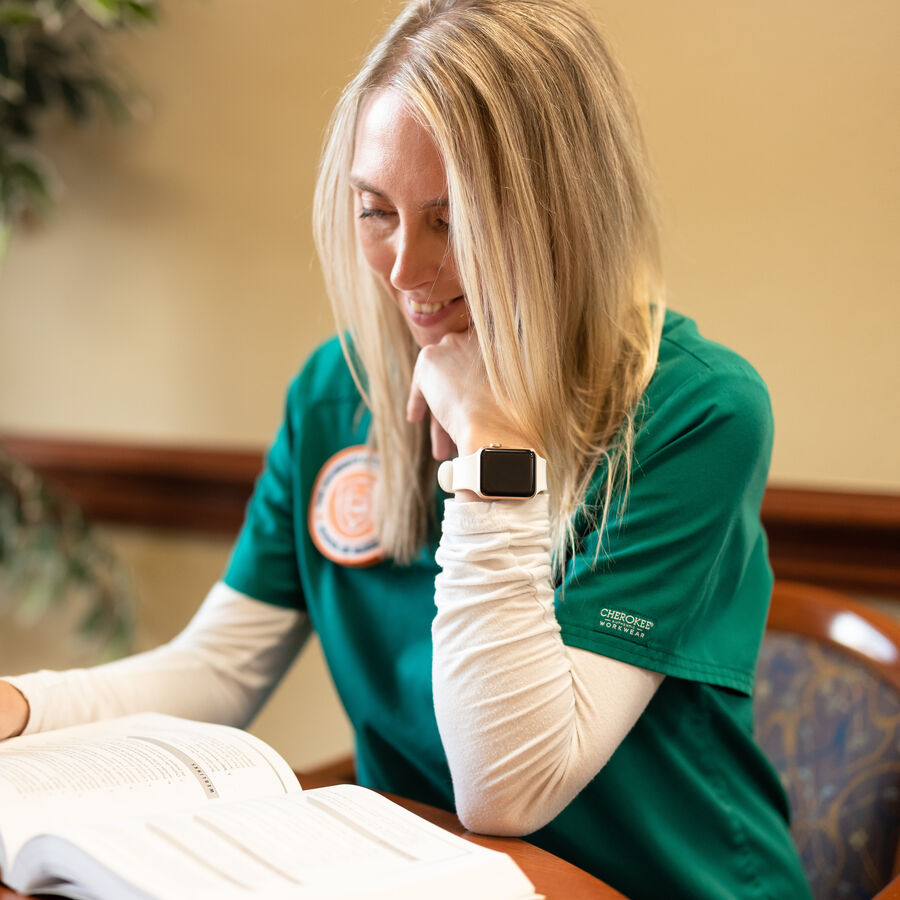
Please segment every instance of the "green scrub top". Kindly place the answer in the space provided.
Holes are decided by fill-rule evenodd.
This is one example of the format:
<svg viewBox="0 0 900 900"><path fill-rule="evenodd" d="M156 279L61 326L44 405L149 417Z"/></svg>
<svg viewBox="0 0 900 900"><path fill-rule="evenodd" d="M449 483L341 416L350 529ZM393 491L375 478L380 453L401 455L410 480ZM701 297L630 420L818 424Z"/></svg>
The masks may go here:
<svg viewBox="0 0 900 900"><path fill-rule="evenodd" d="M639 411L630 493L624 512L614 506L599 554L597 532L584 515L575 522L579 543L556 593L556 613L565 643L665 674L662 686L608 763L561 814L527 839L601 878L634 900L737 900L809 898L809 891L789 833L787 800L774 770L752 739L752 695L755 663L765 624L772 579L759 512L768 470L773 428L767 389L757 373L735 353L700 336L692 320L667 312L658 364ZM224 579L234 589L262 601L307 611L320 639L334 683L354 729L359 783L453 810L450 774L434 716L431 680L436 533L409 567L374 557L364 537L347 539L312 526L316 515L334 499L322 490L335 479L342 485L344 508L354 511L353 486L366 476L345 468L363 452L346 450L366 443L370 422L335 338L318 349L289 388L283 422L258 481ZM442 518L443 496L436 486L438 521Z"/></svg>

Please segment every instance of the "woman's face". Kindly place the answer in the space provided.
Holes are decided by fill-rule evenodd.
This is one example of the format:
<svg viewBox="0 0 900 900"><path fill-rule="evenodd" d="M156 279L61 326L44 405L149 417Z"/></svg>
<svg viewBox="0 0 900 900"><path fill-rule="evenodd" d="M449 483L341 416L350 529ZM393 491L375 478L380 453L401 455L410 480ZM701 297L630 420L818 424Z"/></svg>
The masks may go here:
<svg viewBox="0 0 900 900"><path fill-rule="evenodd" d="M446 177L440 154L430 134L407 110L400 95L385 89L370 96L363 104L358 123L350 182L355 196L356 233L366 261L404 315L419 347L438 342L446 333L466 331L470 324L469 314L449 245L449 212Z"/></svg>

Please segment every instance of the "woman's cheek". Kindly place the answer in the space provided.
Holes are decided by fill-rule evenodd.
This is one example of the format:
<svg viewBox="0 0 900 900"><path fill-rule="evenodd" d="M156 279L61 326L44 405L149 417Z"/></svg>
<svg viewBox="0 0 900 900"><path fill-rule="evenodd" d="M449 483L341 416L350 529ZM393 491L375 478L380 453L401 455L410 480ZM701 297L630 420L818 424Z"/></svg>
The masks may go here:
<svg viewBox="0 0 900 900"><path fill-rule="evenodd" d="M372 271L389 287L390 283L390 276L393 264L390 248L386 243L361 228L357 228L357 238L365 260Z"/></svg>

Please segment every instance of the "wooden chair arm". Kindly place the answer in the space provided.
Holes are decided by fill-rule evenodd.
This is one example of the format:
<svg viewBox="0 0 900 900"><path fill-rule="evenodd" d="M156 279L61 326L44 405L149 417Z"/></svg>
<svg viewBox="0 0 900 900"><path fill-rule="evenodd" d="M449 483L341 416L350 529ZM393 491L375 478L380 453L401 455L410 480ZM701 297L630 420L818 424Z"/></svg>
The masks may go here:
<svg viewBox="0 0 900 900"><path fill-rule="evenodd" d="M897 876L874 897L873 900L900 900L900 876Z"/></svg>
<svg viewBox="0 0 900 900"><path fill-rule="evenodd" d="M355 759L351 756L346 756L314 769L306 771L297 771L296 774L301 785L305 790L337 783L345 783L356 784Z"/></svg>

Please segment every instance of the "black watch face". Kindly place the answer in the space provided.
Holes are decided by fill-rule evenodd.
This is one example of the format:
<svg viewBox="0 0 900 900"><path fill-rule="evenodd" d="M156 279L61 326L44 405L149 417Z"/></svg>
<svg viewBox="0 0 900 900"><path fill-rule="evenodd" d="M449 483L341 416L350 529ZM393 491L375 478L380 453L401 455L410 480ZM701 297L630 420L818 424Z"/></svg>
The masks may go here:
<svg viewBox="0 0 900 900"><path fill-rule="evenodd" d="M533 451L525 449L483 449L481 453L481 493L486 496L524 498L534 496L535 492L535 455Z"/></svg>

